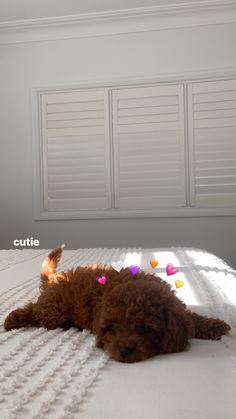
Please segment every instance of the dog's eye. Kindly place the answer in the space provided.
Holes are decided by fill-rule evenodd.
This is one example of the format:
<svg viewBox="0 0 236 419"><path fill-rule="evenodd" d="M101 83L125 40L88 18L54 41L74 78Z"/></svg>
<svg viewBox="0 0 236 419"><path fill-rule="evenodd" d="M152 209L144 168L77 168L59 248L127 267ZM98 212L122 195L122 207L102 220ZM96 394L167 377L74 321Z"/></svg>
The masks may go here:
<svg viewBox="0 0 236 419"><path fill-rule="evenodd" d="M104 329L104 331L105 333L110 332L114 330L114 325L111 323L107 325Z"/></svg>
<svg viewBox="0 0 236 419"><path fill-rule="evenodd" d="M142 335L146 335L150 333L152 329L151 327L145 324L143 324L139 327L139 331Z"/></svg>

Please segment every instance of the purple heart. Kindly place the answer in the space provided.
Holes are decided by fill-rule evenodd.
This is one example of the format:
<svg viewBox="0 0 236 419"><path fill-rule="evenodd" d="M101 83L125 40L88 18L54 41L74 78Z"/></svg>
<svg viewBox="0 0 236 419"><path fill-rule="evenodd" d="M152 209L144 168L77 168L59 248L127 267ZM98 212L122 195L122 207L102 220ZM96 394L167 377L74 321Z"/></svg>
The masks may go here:
<svg viewBox="0 0 236 419"><path fill-rule="evenodd" d="M133 276L134 275L135 275L139 272L140 268L139 266L132 265L130 266L130 270Z"/></svg>

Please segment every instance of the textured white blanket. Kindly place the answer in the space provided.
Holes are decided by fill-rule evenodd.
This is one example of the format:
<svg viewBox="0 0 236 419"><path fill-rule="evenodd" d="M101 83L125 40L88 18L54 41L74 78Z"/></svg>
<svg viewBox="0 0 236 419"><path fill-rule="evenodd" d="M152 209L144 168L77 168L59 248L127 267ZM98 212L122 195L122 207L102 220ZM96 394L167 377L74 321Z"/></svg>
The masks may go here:
<svg viewBox="0 0 236 419"><path fill-rule="evenodd" d="M186 353L157 357L144 362L130 365L117 363L108 359L107 355L95 347L94 337L87 331L79 332L73 328L67 331L59 329L52 331L32 328L5 332L2 325L5 317L11 310L37 298L41 263L48 250L24 250L0 251L0 412L0 416L5 419L41 419L45 418L64 419L80 418L85 419L142 419L146 417L150 419L187 419L235 418L234 395L236 384L236 377L233 373L236 368L236 272L220 259L201 250L174 248L170 249L81 249L74 251L65 251L60 268L65 269L85 263L97 262L110 263L121 259L125 265L138 264L144 269L155 272L174 286L176 278L184 282L184 286L176 291L178 296L184 300L192 309L200 313L223 318L233 327L232 332L220 342L211 342L193 340L192 348ZM165 271L166 264L171 262L179 271L173 276L167 277ZM148 262L154 257L160 262L154 271Z"/></svg>

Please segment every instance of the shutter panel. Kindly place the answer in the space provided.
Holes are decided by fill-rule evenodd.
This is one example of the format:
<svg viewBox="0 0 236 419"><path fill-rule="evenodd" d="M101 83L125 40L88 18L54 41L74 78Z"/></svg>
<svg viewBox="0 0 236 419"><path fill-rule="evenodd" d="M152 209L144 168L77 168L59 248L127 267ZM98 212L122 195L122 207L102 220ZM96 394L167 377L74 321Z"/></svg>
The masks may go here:
<svg viewBox="0 0 236 419"><path fill-rule="evenodd" d="M42 112L43 164L43 183L44 209L50 211L107 209L111 207L110 184L110 168L108 94L107 90L95 90L93 91L74 91L42 94L41 98Z"/></svg>
<svg viewBox="0 0 236 419"><path fill-rule="evenodd" d="M186 205L185 173L185 155L183 89L183 85L170 85L168 86L153 86L113 90L112 94L113 104L113 121L115 160L115 207L123 209L156 209L166 207L180 207Z"/></svg>
<svg viewBox="0 0 236 419"><path fill-rule="evenodd" d="M189 117L190 155L191 197L191 205L201 207L236 207L236 80L220 80L222 81L198 82L190 84L188 89Z"/></svg>

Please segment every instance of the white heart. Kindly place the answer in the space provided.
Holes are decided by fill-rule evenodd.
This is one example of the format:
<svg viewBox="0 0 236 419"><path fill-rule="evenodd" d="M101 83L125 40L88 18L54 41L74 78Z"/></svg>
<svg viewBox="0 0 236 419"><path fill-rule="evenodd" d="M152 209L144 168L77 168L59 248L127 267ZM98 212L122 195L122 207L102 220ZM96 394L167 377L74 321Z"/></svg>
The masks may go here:
<svg viewBox="0 0 236 419"><path fill-rule="evenodd" d="M113 262L112 265L112 267L115 271L120 272L123 266L123 262L121 261L116 261L118 262Z"/></svg>

